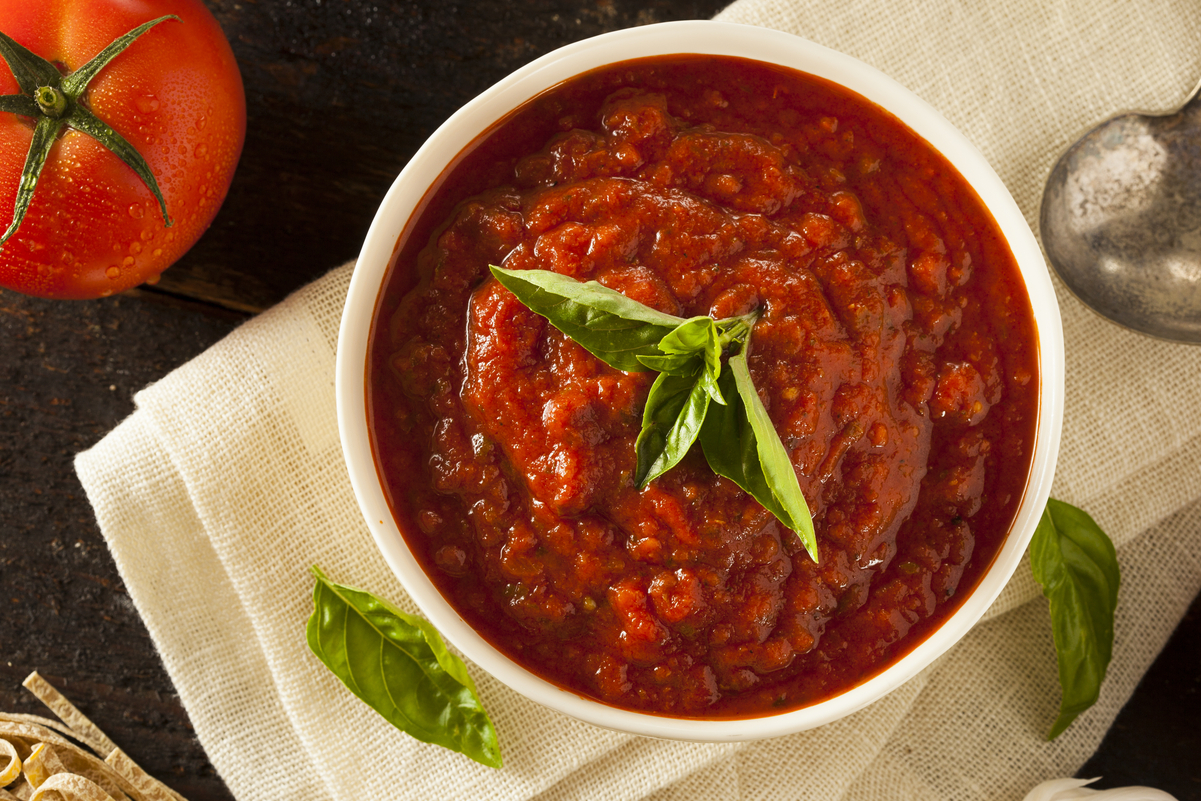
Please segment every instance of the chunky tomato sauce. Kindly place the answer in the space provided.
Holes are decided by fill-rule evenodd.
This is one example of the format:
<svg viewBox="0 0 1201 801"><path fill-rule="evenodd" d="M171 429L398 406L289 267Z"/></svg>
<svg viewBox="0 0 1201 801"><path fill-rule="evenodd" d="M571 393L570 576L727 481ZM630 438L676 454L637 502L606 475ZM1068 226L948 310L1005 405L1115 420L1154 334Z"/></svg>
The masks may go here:
<svg viewBox="0 0 1201 801"><path fill-rule="evenodd" d="M407 230L378 310L369 361L369 412L377 462L408 543L443 594L486 639L540 676L613 705L675 716L753 716L815 703L871 677L909 650L953 611L997 553L1025 489L1039 393L1034 323L1024 287L1007 244L974 192L941 156L887 113L840 87L810 76L731 58L674 57L630 62L583 76L540 96L487 134L445 174ZM794 465L815 522L821 563L813 563L795 536L736 485L709 470L699 445L675 468L639 492L632 481L641 415L654 374L617 372L569 340L489 277L488 265L550 270L601 283L671 315L728 317L759 309L749 356L752 377Z"/></svg>

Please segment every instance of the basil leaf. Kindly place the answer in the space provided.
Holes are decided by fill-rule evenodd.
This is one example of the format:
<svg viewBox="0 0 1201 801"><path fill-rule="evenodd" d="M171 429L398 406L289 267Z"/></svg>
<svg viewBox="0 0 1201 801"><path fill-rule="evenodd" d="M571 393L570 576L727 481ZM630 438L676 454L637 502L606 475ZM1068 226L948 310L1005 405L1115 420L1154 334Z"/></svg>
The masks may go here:
<svg viewBox="0 0 1201 801"><path fill-rule="evenodd" d="M725 401L717 387L717 380L721 370L722 348L719 332L720 323L707 316L692 318L682 323L659 342L658 347L664 356L638 356L638 361L650 369L679 376L691 376L695 373L697 356L706 369L699 380L712 401L724 405Z"/></svg>
<svg viewBox="0 0 1201 801"><path fill-rule="evenodd" d="M703 385L711 400L722 405L727 404L718 386L718 382L722 369L723 346L719 337L718 328L719 324L712 321L706 332L706 338L704 351L706 368L702 380Z"/></svg>
<svg viewBox="0 0 1201 801"><path fill-rule="evenodd" d="M491 265L492 274L526 306L546 319L559 330L610 366L628 372L642 372L648 370L638 359L638 355L653 356L661 353L656 345L687 320L656 311L594 281L582 282L550 271L538 270L514 271Z"/></svg>
<svg viewBox="0 0 1201 801"><path fill-rule="evenodd" d="M668 354L691 354L705 350L711 340L716 341L716 322L710 317L704 316L690 318L680 324L659 341L658 347L661 352Z"/></svg>
<svg viewBox="0 0 1201 801"><path fill-rule="evenodd" d="M407 614L368 592L330 582L315 565L314 610L306 629L307 644L317 657L356 695L397 728L419 740L455 750L486 766L500 768L502 763L497 734L476 693L476 689L462 661L448 650L437 631L425 619Z"/></svg>
<svg viewBox="0 0 1201 801"><path fill-rule="evenodd" d="M697 370L697 353L679 354L643 356L638 356L638 361L646 367L654 371L679 376L692 376Z"/></svg>
<svg viewBox="0 0 1201 801"><path fill-rule="evenodd" d="M631 372L651 370L660 372L649 394L636 447L637 463L634 479L639 489L679 462L699 437L711 467L719 474L732 479L796 533L816 563L818 554L812 520L789 457L756 393L745 358L757 312L716 321L709 317L680 318L662 313L594 282L583 282L545 270L514 271L490 265L491 273L522 302L580 345L615 368ZM733 344L741 345L739 354L728 359L729 370L722 368L724 349Z"/></svg>
<svg viewBox="0 0 1201 801"><path fill-rule="evenodd" d="M701 386L712 401L722 405L726 405L726 401L722 393L718 383L718 378L720 377L721 365L718 360L717 371L713 370L706 365L706 369L702 373L699 379Z"/></svg>
<svg viewBox="0 0 1201 801"><path fill-rule="evenodd" d="M732 480L775 515L780 522L796 533L814 562L819 561L816 539L811 516L790 459L753 385L747 362L748 341L739 354L730 357L717 385L729 402L725 407L711 406L699 436L707 461L715 472Z"/></svg>
<svg viewBox="0 0 1201 801"><path fill-rule="evenodd" d="M679 376L660 372L650 391L644 412L642 428L636 442L637 465L635 483L642 490L651 481L674 467L687 453L697 438L709 407L710 396L699 376L705 371L702 365L696 365L691 376Z"/></svg>
<svg viewBox="0 0 1201 801"><path fill-rule="evenodd" d="M1059 715L1047 738L1054 739L1098 699L1101 685L1111 658L1114 634L1114 618L1120 582L1120 573L1113 544L1087 513L1064 502L1049 499L1030 546L1031 563L1035 579L1042 585L1044 595L1050 600L1050 611L1062 693Z"/></svg>

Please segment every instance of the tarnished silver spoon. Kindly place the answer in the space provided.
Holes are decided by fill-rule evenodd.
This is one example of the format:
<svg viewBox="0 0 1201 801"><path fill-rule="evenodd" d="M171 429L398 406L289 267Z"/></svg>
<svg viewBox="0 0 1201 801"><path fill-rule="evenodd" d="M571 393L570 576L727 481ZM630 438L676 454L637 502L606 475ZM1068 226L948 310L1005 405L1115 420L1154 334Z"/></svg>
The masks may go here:
<svg viewBox="0 0 1201 801"><path fill-rule="evenodd" d="M1201 87L1200 83L1179 111L1164 115L1126 114L1110 119L1088 132L1062 155L1049 175L1040 212L1041 236L1051 263L1071 292L1096 312L1134 331L1168 340L1201 344Z"/></svg>

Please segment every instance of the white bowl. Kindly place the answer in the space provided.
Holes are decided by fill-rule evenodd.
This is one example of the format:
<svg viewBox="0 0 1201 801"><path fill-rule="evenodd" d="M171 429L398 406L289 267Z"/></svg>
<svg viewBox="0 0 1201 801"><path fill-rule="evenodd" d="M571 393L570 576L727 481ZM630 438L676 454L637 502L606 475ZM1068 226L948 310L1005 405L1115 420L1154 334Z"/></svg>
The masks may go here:
<svg viewBox="0 0 1201 801"><path fill-rule="evenodd" d="M444 123L406 165L386 196L370 228L351 282L340 332L337 361L337 407L344 452L352 484L367 523L388 564L429 619L462 654L514 690L547 707L600 726L641 735L695 741L731 741L759 739L800 731L839 719L871 703L907 681L963 637L995 599L1016 568L1034 532L1050 491L1059 442L1064 395L1062 326L1049 274L1035 239L1007 189L974 146L927 103L874 68L845 55L789 34L756 27L698 21L659 24L616 32L566 46L527 65L475 98ZM1032 469L1013 527L990 568L957 611L913 650L878 675L834 697L808 707L765 717L709 720L683 719L623 710L584 697L539 678L503 655L470 627L447 602L411 554L394 520L373 461L366 414L365 369L371 318L399 237L425 192L452 160L482 132L524 101L574 75L612 63L642 57L685 53L733 56L771 63L816 75L847 87L893 114L942 153L975 189L1007 238L1026 285L1036 320L1041 387Z"/></svg>

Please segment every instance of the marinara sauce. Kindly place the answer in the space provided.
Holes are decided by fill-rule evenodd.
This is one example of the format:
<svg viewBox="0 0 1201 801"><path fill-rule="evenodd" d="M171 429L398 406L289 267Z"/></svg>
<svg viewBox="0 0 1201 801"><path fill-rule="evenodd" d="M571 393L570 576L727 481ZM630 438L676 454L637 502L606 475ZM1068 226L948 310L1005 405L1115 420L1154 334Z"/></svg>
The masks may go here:
<svg viewBox="0 0 1201 801"><path fill-rule="evenodd" d="M673 716L729 717L761 715L819 702L881 671L938 626L980 578L1005 538L1026 484L1037 412L1037 352L1030 304L1009 247L976 194L942 156L891 115L844 88L805 74L734 58L670 57L627 62L578 77L533 100L481 137L439 180L406 230L377 312L369 361L369 414L377 463L408 544L448 601L494 646L546 679L616 706ZM744 491L710 470L699 447L641 492L634 486L635 443L653 373L625 373L607 366L523 306L488 274L491 265L551 270L608 286L671 315L724 318L759 310L748 357L754 383L791 458L814 520L821 562L811 560L796 537Z"/></svg>

